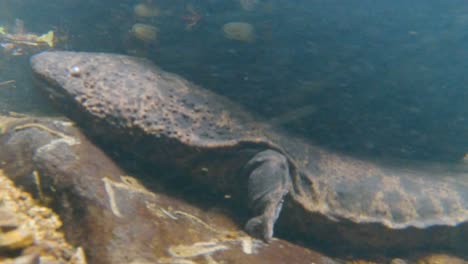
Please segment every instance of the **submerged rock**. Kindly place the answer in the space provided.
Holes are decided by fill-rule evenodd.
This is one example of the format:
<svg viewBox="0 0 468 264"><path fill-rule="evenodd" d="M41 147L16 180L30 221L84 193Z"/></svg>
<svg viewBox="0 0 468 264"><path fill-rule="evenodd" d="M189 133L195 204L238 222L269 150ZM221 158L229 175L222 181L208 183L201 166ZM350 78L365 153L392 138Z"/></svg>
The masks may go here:
<svg viewBox="0 0 468 264"><path fill-rule="evenodd" d="M74 248L68 244L63 235L58 229L63 225L60 219L48 208L37 205L29 194L17 188L11 180L7 178L3 170L0 169L0 262L6 264L10 263L15 264L26 263L58 263L85 264L86 260L81 248Z"/></svg>
<svg viewBox="0 0 468 264"><path fill-rule="evenodd" d="M207 211L162 193L153 192L134 177L129 176L101 151L88 141L72 123L63 119L39 118L21 118L1 117L0 122L0 168L9 177L37 196L39 200L47 201L60 215L64 222L64 232L71 241L84 247L90 263L249 263L284 263L288 261L295 263L335 263L331 259L307 249L276 239L269 245L250 237L241 231L237 225L224 214L215 210Z"/></svg>
<svg viewBox="0 0 468 264"><path fill-rule="evenodd" d="M139 18L149 18L156 17L160 15L160 10L156 5L145 3L139 3L134 6L134 15Z"/></svg>
<svg viewBox="0 0 468 264"><path fill-rule="evenodd" d="M417 264L468 264L468 261L464 260L460 258L443 254L432 254L421 258L417 260Z"/></svg>
<svg viewBox="0 0 468 264"><path fill-rule="evenodd" d="M132 26L131 31L132 35L136 38L146 43L151 43L156 41L158 37L158 32L159 32L158 28L155 27L150 25L138 23Z"/></svg>
<svg viewBox="0 0 468 264"><path fill-rule="evenodd" d="M224 24L223 27L224 36L229 39L244 42L248 42L246 43L253 42L255 39L255 31L254 27L250 24L245 22L231 22Z"/></svg>

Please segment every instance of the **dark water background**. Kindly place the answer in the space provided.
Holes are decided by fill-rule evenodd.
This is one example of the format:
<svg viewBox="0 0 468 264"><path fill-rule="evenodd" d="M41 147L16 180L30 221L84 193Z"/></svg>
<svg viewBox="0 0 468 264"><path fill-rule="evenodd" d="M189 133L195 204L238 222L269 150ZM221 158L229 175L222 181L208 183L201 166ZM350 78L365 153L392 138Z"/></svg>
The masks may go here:
<svg viewBox="0 0 468 264"><path fill-rule="evenodd" d="M133 14L133 7L140 1L88 0L37 1L33 0L0 0L0 25L13 25L15 18L23 19L28 31L42 34L53 28L60 39L56 49L111 52L134 54L147 57L166 70L178 73L196 83L234 100L262 118L276 122L295 135L306 137L325 147L362 156L433 161L461 162L468 148L468 2L460 0L436 1L430 0L394 1L348 0L260 0L252 12L242 9L238 0L165 0L153 1L161 9L161 16L149 19L137 19ZM0 81L16 79L15 89L0 87L0 108L23 112L51 111L32 86L27 65L28 55L14 56L2 51L0 59ZM245 21L255 26L256 41L249 43L226 39L222 30L223 24L232 21ZM129 32L133 24L139 22L159 27L158 41L145 45L133 37ZM189 15L190 7L203 17L190 31L182 17Z"/></svg>

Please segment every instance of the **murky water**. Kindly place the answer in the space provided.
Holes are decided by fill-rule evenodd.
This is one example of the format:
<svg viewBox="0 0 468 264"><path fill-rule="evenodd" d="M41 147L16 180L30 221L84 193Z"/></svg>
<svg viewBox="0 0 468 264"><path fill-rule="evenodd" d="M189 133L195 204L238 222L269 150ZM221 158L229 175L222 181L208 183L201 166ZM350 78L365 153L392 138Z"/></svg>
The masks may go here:
<svg viewBox="0 0 468 264"><path fill-rule="evenodd" d="M294 136L305 137L324 147L358 156L448 163L452 166L463 166L468 163L468 48L468 2L460 0L439 1L303 0L222 0L72 1L0 0L0 25L5 31L0 38L0 110L43 114L53 112L46 99L34 88L28 63L29 56L42 50L54 49L65 50L112 52L146 57L168 71L175 72L200 85L230 98L262 118L286 129ZM43 43L36 45L6 37L10 35L31 33L40 36L50 30L54 31L54 48ZM24 22L24 32L18 32L18 19Z"/></svg>
<svg viewBox="0 0 468 264"><path fill-rule="evenodd" d="M379 3L372 1L156 1L141 2L135 1L67 1L63 2L9 1L3 0L1 10L0 24L11 31L17 18L23 20L27 31L41 34L51 30L56 31L56 49L116 52L148 57L165 69L176 72L201 85L231 98L264 118L273 120L293 132L312 139L324 146L363 155L375 155L426 160L460 161L467 150L468 114L466 80L466 33L468 5L462 1L413 1L409 3L402 1ZM23 55L12 56L10 50L2 49L2 81L17 80L14 90L1 85L1 103L18 111L40 110L44 104L38 103L36 93L28 84L27 57L34 51L24 51ZM252 28L251 36L227 37L222 26L232 21L248 23ZM150 25L158 32L153 39L147 40L131 31L135 23Z"/></svg>

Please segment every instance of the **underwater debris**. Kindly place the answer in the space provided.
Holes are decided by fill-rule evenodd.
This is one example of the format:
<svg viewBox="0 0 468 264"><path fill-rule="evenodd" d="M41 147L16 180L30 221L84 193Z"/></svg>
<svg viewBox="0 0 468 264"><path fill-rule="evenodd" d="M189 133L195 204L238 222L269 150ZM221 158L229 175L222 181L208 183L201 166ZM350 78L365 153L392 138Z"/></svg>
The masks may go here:
<svg viewBox="0 0 468 264"><path fill-rule="evenodd" d="M4 86L15 83L17 81L15 80L7 80L9 81L0 82L0 86Z"/></svg>
<svg viewBox="0 0 468 264"><path fill-rule="evenodd" d="M54 31L50 30L45 34L39 35L32 33L27 33L24 28L24 23L21 19L16 19L16 25L12 33L9 33L6 27L0 25L0 47L7 51L11 52L13 56L22 55L24 50L26 47L53 48L55 44L55 37Z"/></svg>
<svg viewBox="0 0 468 264"><path fill-rule="evenodd" d="M54 31L48 31L48 33L42 35L37 38L37 40L38 42L42 42L47 43L50 48L54 47Z"/></svg>
<svg viewBox="0 0 468 264"><path fill-rule="evenodd" d="M183 216L201 225L207 229L215 233L222 234L230 234L230 232L222 231L215 228L211 226L199 218L191 214L181 211L176 211L172 214Z"/></svg>
<svg viewBox="0 0 468 264"><path fill-rule="evenodd" d="M248 11L253 11L258 4L259 2L259 0L239 0L239 2L243 10Z"/></svg>
<svg viewBox="0 0 468 264"><path fill-rule="evenodd" d="M254 42L255 38L255 32L254 28L251 24L244 22L230 22L225 24L224 24L223 28L224 36L228 39L235 40L243 42L248 42L246 43Z"/></svg>
<svg viewBox="0 0 468 264"><path fill-rule="evenodd" d="M156 41L158 36L159 29L156 27L150 25L139 23L137 23L132 26L131 31L132 35L137 39L138 39L146 43L152 43Z"/></svg>
<svg viewBox="0 0 468 264"><path fill-rule="evenodd" d="M183 245L173 246L169 248L169 252L171 256L176 257L183 258L187 258L199 256L204 255L209 255L218 251L228 250L227 246L220 244L216 242L199 242L192 245Z"/></svg>
<svg viewBox="0 0 468 264"><path fill-rule="evenodd" d="M245 254L249 254L248 255L253 253L253 247L254 249L253 242L253 241L251 237L247 237L243 238L240 238L242 250Z"/></svg>
<svg viewBox="0 0 468 264"><path fill-rule="evenodd" d="M44 46L46 43L50 48L54 47L54 32L52 30L45 34L39 36L35 34L31 33L19 34L8 34L3 27L0 31L0 40L3 44L10 43L19 45L34 46Z"/></svg>
<svg viewBox="0 0 468 264"><path fill-rule="evenodd" d="M173 215L168 211L163 208L160 208L161 211L167 216L173 220L178 220L178 218Z"/></svg>
<svg viewBox="0 0 468 264"><path fill-rule="evenodd" d="M159 16L161 12L160 11L159 7L153 4L145 3L139 3L134 6L134 15L138 18L150 18Z"/></svg>
<svg viewBox="0 0 468 264"><path fill-rule="evenodd" d="M197 264L196 262L189 260L184 259L168 258L161 258L163 259L159 259L158 263L165 264Z"/></svg>
<svg viewBox="0 0 468 264"><path fill-rule="evenodd" d="M201 19L202 19L202 15L200 15L199 11L198 13L192 5L188 5L186 8L187 14L185 14L182 18L186 25L185 29L189 31L198 24Z"/></svg>
<svg viewBox="0 0 468 264"><path fill-rule="evenodd" d="M240 246L243 253L247 255L253 254L255 250L254 241L249 237L239 237L234 239L213 239L213 240L197 242L193 244L189 245L178 245L172 246L168 248L168 252L172 257L174 261L184 260L191 261L190 258L194 258L202 256L206 259L213 260L207 263L218 263L212 257L213 254L222 251L231 250L239 246ZM175 263L173 262L167 262L170 263Z"/></svg>

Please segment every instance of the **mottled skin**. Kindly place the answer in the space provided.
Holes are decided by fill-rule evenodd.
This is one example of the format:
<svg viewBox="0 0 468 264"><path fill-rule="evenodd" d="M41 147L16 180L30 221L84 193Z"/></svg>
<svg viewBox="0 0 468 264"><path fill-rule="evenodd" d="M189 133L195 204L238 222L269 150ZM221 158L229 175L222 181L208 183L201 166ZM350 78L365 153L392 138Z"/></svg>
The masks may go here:
<svg viewBox="0 0 468 264"><path fill-rule="evenodd" d="M401 242L387 238L400 237L417 245L422 240L435 245L448 245L459 250L458 244L467 240L438 238L431 240L440 230L420 232L418 228L430 229L434 226L454 230L464 239L468 217L468 173L466 168L453 169L419 166L411 167L407 164L383 164L357 159L322 149L305 140L287 135L267 125L253 119L250 115L228 100L190 83L179 76L163 71L145 60L119 55L91 53L46 52L34 56L31 60L33 71L51 97L65 113L93 135L101 140L122 144L125 149L137 153L147 160L179 167L191 173L192 177L222 191L241 196L248 192L248 202L253 214L245 227L249 233L268 241L273 235L273 226L280 212L284 196L288 196L286 209L291 213L284 215L292 234L295 230L305 236L313 236L322 232L306 223L321 223L332 226L335 233L346 239L359 226L368 226L363 237L373 240L376 246L400 247ZM380 231L389 233L388 237L379 241ZM350 240L359 239L354 233ZM339 225L343 222L348 223L344 227ZM409 230L407 234L400 230ZM415 238L422 234L429 235Z"/></svg>

